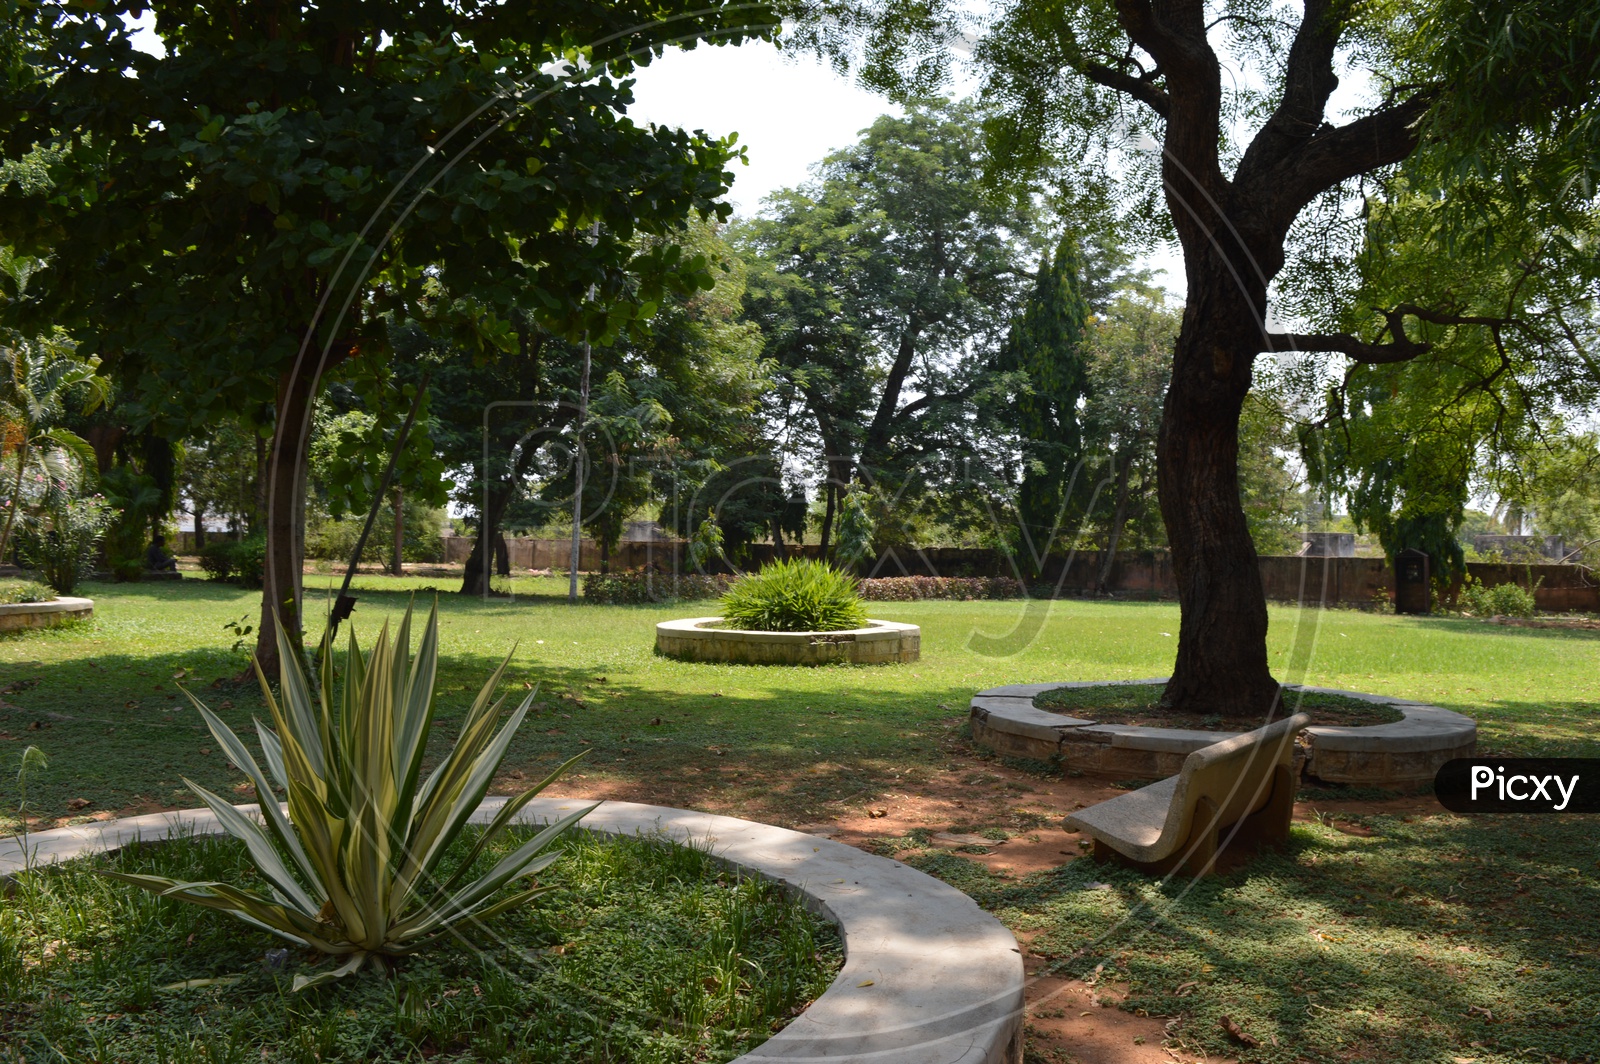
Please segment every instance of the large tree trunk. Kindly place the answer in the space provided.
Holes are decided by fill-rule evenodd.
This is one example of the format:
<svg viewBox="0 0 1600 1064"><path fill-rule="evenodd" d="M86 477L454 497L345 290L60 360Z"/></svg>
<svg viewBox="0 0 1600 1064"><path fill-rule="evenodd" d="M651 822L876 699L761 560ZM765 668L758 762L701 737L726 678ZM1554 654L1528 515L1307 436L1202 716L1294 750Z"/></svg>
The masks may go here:
<svg viewBox="0 0 1600 1064"><path fill-rule="evenodd" d="M1279 688L1269 669L1266 646L1268 619L1257 557L1242 508L1238 483L1238 423L1243 402L1250 386L1252 362L1262 343L1258 307L1265 306L1265 278L1255 285L1214 251L1188 273L1189 293L1158 441L1158 480L1160 505L1171 548L1181 610L1178 654L1163 700L1175 709L1233 715L1267 714Z"/></svg>
<svg viewBox="0 0 1600 1064"><path fill-rule="evenodd" d="M279 380L273 441L265 460L264 487L266 546L263 589L256 658L269 679L276 680L280 663L275 635L276 625L281 621L295 649L303 646L302 577L305 493L308 449L317 379L312 372L289 369Z"/></svg>
<svg viewBox="0 0 1600 1064"><path fill-rule="evenodd" d="M500 539L500 523L513 495L513 487L508 483L502 482L492 487L488 494L487 505L480 517L477 537L465 565L463 585L460 592L464 594L486 595L490 587L490 575L494 562L493 556Z"/></svg>

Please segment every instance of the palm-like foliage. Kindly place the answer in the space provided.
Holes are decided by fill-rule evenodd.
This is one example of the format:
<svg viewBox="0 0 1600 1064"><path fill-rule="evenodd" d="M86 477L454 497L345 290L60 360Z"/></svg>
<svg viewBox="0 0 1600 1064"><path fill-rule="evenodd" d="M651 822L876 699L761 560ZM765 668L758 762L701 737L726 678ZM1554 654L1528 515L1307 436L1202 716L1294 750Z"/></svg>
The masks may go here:
<svg viewBox="0 0 1600 1064"><path fill-rule="evenodd" d="M433 719L438 637L435 606L413 660L410 656L410 608L391 645L386 623L370 653L363 656L352 633L344 660L342 690L336 691L332 647L324 642L319 697L315 697L279 624L280 698L275 699L257 665L273 727L255 722L271 780L287 792L287 818L253 756L228 726L190 695L227 758L248 773L262 799L260 824L188 779L188 786L212 809L227 832L243 842L269 888L267 897L218 882L181 883L158 876L106 873L153 892L222 911L302 945L345 959L336 968L294 981L297 990L347 975L367 962L411 953L472 923L529 902L549 888L532 885L501 894L516 878L534 875L554 861L561 851L543 852L559 835L595 807L589 805L541 830L477 878L467 881L469 869L530 799L567 769L569 761L536 786L507 802L453 870L440 869L442 859L482 799L533 699L532 693L498 729L502 700L492 700L510 655L483 686L467 715L455 746L430 774L422 776L423 753Z"/></svg>
<svg viewBox="0 0 1600 1064"><path fill-rule="evenodd" d="M85 396L82 412L90 413L109 397L110 381L98 374L99 359L77 359L66 345L52 341L0 346L0 459L14 454L15 467L0 532L0 558L4 557L22 503L24 476L32 469L53 480L62 480L70 464L69 454L91 465L94 457L91 446L75 433L56 424L64 415L67 396L82 385Z"/></svg>

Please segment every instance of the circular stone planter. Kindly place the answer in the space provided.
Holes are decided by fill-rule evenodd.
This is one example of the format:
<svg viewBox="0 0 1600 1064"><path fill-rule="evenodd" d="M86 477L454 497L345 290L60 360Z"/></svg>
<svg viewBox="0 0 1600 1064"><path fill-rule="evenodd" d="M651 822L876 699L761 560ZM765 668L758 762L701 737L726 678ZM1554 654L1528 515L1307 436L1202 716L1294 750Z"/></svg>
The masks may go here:
<svg viewBox="0 0 1600 1064"><path fill-rule="evenodd" d="M580 828L612 835L659 834L677 841L707 846L730 867L782 884L813 911L837 924L846 953L842 970L828 990L778 1034L735 1062L806 1061L821 1064L1021 1064L1024 971L1013 935L963 893L914 869L819 837L739 819L673 808L607 801L583 819ZM114 849L133 841L223 832L210 809L148 815L30 834L27 847L35 866ZM548 823L581 803L575 799L536 798L515 817L519 823ZM19 837L0 838L0 879L26 867ZM506 799L490 797L475 812L473 822L486 823Z"/></svg>
<svg viewBox="0 0 1600 1064"><path fill-rule="evenodd" d="M1058 762L1063 770L1110 777L1162 778L1178 774L1188 753L1239 733L1105 724L1035 708L1035 696L1056 689L1113 685L1099 682L1006 685L981 692L970 701L973 740L1003 754ZM1307 747L1295 759L1303 775L1328 782L1377 785L1418 784L1431 781L1445 761L1475 753L1476 723L1464 715L1415 701L1328 688L1286 685L1287 691L1337 695L1397 709L1404 717L1395 723L1353 727L1317 725L1303 729ZM1164 679L1120 681L1120 686L1165 683Z"/></svg>
<svg viewBox="0 0 1600 1064"><path fill-rule="evenodd" d="M915 625L869 619L867 628L826 632L761 632L717 627L721 617L703 617L662 622L656 628L656 652L680 660L729 663L817 665L838 662L870 664L916 662L920 655L920 628Z"/></svg>
<svg viewBox="0 0 1600 1064"><path fill-rule="evenodd" d="M0 632L33 628L49 627L92 617L94 601L87 598L59 597L51 601L30 603L0 604Z"/></svg>

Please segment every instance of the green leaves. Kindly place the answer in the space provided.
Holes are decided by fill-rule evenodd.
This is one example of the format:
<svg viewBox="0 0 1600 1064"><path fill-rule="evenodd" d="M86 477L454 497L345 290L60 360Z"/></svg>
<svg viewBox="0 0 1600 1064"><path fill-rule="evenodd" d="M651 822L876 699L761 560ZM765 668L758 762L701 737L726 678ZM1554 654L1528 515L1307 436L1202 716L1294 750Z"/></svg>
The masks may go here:
<svg viewBox="0 0 1600 1064"><path fill-rule="evenodd" d="M272 726L256 721L267 772L223 720L189 694L222 752L248 775L262 801L257 820L192 782L188 785L215 814L225 831L244 843L270 891L268 897L219 883L181 883L155 876L108 875L155 893L228 913L302 946L349 958L336 968L294 980L296 991L351 974L369 958L408 954L461 927L534 899L539 887L501 896L504 886L547 867L560 853L543 851L595 806L585 806L544 829L481 876L468 880L473 865L527 803L577 759L569 760L544 780L506 803L459 865L446 876L439 863L480 803L536 693L531 693L501 726L502 701L492 699L510 656L488 680L465 718L458 741L434 772L422 779L423 756L433 717L438 648L437 609L431 612L415 657L410 656L410 608L391 643L387 623L366 656L351 633L338 684L331 644L322 646L323 665L315 695L281 626L277 629L281 666L277 696L257 667ZM287 793L287 816L273 797L275 788Z"/></svg>
<svg viewBox="0 0 1600 1064"><path fill-rule="evenodd" d="M795 559L768 565L759 572L740 577L722 599L723 623L730 628L760 631L838 631L863 628L867 621L866 610L859 596L857 580L822 562L809 559Z"/></svg>

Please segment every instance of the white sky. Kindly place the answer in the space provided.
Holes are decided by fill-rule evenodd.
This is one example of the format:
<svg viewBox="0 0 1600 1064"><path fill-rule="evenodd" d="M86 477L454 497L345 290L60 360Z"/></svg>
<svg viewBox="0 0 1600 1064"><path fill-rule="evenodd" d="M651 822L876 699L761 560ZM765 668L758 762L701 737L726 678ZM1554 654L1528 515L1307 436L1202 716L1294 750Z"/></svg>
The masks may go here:
<svg viewBox="0 0 1600 1064"><path fill-rule="evenodd" d="M748 151L749 166L734 166L735 182L729 197L738 214L755 214L763 197L780 188L796 185L807 177L808 168L829 153L855 142L859 133L884 113L901 113L898 106L843 79L814 57L782 54L771 43L753 42L737 46L699 47L692 51L671 51L636 74L636 103L629 113L637 121L649 121L723 136L735 132Z"/></svg>

